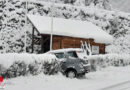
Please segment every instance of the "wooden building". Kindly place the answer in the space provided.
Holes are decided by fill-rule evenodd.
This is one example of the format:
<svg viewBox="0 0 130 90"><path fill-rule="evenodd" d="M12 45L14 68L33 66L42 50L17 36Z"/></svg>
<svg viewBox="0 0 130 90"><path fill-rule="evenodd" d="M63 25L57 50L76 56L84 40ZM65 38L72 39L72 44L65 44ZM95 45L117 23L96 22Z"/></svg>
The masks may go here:
<svg viewBox="0 0 130 90"><path fill-rule="evenodd" d="M81 41L85 42L90 43L91 47L92 45L92 50L93 54L104 54L105 52L105 46L111 43L113 39L112 36L107 33L100 28L90 22L85 21L73 20L57 18L53 18L53 23L52 25L52 21L51 17L38 16L34 15L28 15L28 18L30 22L31 22L33 26L32 35L32 51L33 53L34 45L39 41L41 42L37 43L41 45L41 52L46 52L50 50L50 41L51 29L53 26L53 33L52 48L53 50L67 48L80 48L81 46ZM39 35L35 35L36 31L38 34Z"/></svg>

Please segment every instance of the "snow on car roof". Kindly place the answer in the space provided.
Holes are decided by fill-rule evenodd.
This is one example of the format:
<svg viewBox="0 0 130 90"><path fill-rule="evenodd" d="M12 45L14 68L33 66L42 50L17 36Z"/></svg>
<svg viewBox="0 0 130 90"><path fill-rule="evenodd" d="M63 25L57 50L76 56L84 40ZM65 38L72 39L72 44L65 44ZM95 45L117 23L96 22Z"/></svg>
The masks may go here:
<svg viewBox="0 0 130 90"><path fill-rule="evenodd" d="M76 51L82 51L82 49L78 48L68 48L64 49L61 49L49 51L48 53L55 53L53 52L58 53L63 52Z"/></svg>
<svg viewBox="0 0 130 90"><path fill-rule="evenodd" d="M82 59L84 59L84 57L87 57L86 53L80 48L65 48L67 49L63 49L53 50L46 53L52 53L50 54L54 53L52 54L57 53L62 53L72 51L77 51L77 56ZM79 52L80 52L80 53L79 54ZM82 53L81 54L81 52L82 52Z"/></svg>
<svg viewBox="0 0 130 90"><path fill-rule="evenodd" d="M95 39L93 40L97 43L102 43L109 44L113 41L113 37L104 31L99 27L95 25L90 22L86 21L74 20L59 18L53 18L53 35L68 36L73 37L84 38L88 39L89 38ZM28 18L38 31L42 34L51 34L51 17L42 16L32 15L28 15Z"/></svg>

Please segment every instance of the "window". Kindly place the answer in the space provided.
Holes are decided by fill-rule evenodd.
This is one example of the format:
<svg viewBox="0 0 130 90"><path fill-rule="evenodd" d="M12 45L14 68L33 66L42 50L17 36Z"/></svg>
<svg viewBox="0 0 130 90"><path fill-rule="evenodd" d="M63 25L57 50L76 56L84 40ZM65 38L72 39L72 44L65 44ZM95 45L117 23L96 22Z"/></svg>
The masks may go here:
<svg viewBox="0 0 130 90"><path fill-rule="evenodd" d="M68 55L75 58L79 58L78 57L75 51L71 51L67 53L69 54Z"/></svg>
<svg viewBox="0 0 130 90"><path fill-rule="evenodd" d="M64 58L64 53L55 53L56 57L60 59Z"/></svg>
<svg viewBox="0 0 130 90"><path fill-rule="evenodd" d="M99 54L99 46L92 46L92 53L93 55L98 54Z"/></svg>

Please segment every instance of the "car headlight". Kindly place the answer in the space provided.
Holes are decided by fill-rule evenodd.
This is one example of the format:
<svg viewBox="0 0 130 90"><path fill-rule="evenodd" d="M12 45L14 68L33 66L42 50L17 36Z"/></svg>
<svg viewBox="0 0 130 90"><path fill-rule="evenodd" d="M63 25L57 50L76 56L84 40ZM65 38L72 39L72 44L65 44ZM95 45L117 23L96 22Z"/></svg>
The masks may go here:
<svg viewBox="0 0 130 90"><path fill-rule="evenodd" d="M88 60L83 60L82 63L84 64L88 64L89 63Z"/></svg>

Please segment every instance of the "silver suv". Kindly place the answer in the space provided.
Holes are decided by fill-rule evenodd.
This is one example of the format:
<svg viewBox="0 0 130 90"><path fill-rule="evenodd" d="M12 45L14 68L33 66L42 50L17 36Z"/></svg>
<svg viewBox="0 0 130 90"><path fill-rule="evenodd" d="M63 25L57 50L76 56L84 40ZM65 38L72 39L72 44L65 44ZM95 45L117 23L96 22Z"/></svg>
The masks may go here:
<svg viewBox="0 0 130 90"><path fill-rule="evenodd" d="M61 71L65 76L66 74L66 77L72 78L85 75L86 72L87 74L90 70L90 64L88 60L87 61L87 56L82 50L77 48L78 49L64 49L54 50L47 53L49 53L53 54L57 57L61 64Z"/></svg>

